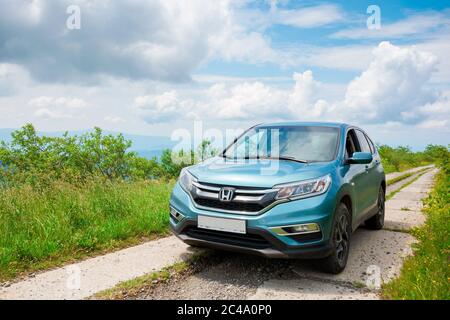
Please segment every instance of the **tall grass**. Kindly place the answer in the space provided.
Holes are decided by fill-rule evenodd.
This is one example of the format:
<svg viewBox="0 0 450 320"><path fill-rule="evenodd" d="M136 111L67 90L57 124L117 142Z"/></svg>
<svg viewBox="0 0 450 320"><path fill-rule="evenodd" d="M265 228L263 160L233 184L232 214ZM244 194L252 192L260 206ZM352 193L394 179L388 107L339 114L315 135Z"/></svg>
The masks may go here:
<svg viewBox="0 0 450 320"><path fill-rule="evenodd" d="M39 268L41 262L62 261L78 256L114 247L129 240L167 232L168 221L167 206L173 183L160 181L140 181L128 182L94 178L79 184L57 181L43 188L38 188L26 185L0 189L0 279L10 278L23 270Z"/></svg>
<svg viewBox="0 0 450 320"><path fill-rule="evenodd" d="M385 297L391 299L443 299L450 300L450 268L449 264L450 246L450 176L448 171L443 168L439 174L435 188L425 202L426 206L425 213L427 217L426 224L413 232L419 241L414 256L406 260L403 266L400 277L384 286L383 291Z"/></svg>

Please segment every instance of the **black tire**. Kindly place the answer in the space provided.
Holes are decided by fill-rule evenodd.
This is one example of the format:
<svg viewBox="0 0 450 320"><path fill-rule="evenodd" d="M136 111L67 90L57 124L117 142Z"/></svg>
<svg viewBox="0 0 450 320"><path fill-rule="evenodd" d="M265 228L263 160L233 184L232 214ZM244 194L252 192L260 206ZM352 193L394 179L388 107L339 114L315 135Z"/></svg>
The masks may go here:
<svg viewBox="0 0 450 320"><path fill-rule="evenodd" d="M331 239L333 250L331 255L317 262L319 267L319 268L328 273L337 274L341 272L345 269L347 262L350 246L350 240L352 231L350 213L347 207L344 203L340 203L335 212L333 221Z"/></svg>
<svg viewBox="0 0 450 320"><path fill-rule="evenodd" d="M375 230L379 230L383 228L384 224L385 214L385 195L384 191L382 187L380 187L379 192L377 206L377 213L373 216L367 220L365 222L365 226L369 229Z"/></svg>

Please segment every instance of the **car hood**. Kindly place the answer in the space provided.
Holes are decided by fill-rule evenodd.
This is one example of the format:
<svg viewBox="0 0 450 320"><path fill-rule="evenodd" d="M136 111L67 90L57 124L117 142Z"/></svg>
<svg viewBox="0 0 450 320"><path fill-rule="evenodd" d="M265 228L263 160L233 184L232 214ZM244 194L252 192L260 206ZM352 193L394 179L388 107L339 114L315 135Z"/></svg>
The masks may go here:
<svg viewBox="0 0 450 320"><path fill-rule="evenodd" d="M270 188L275 185L280 184L316 178L330 173L334 167L334 162L319 162L306 164L287 160L231 160L220 157L216 157L188 168L189 172L195 176L201 182L233 186L242 186Z"/></svg>

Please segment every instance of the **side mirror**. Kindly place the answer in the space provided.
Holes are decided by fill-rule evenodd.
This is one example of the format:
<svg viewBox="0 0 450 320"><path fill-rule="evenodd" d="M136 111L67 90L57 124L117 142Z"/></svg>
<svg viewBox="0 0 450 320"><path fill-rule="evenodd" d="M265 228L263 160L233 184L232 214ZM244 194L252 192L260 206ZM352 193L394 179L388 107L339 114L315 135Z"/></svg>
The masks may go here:
<svg viewBox="0 0 450 320"><path fill-rule="evenodd" d="M347 159L347 163L354 164L368 164L372 162L373 158L371 153L367 152L354 152L351 158Z"/></svg>

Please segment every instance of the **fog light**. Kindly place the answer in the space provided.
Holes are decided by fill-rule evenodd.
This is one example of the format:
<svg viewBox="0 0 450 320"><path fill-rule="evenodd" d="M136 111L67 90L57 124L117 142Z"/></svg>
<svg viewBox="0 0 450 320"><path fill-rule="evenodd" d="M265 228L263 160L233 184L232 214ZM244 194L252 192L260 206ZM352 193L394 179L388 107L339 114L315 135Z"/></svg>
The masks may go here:
<svg viewBox="0 0 450 320"><path fill-rule="evenodd" d="M294 232L298 232L302 233L312 231L312 232L319 231L320 229L317 223L311 223L309 224L305 224L288 227L289 230L291 228Z"/></svg>
<svg viewBox="0 0 450 320"><path fill-rule="evenodd" d="M182 214L172 207L170 207L170 215L177 223L184 219L184 215Z"/></svg>
<svg viewBox="0 0 450 320"><path fill-rule="evenodd" d="M272 231L279 235L285 236L289 235L304 234L318 232L320 232L320 226L316 223L307 223L309 224L290 225L270 228Z"/></svg>

